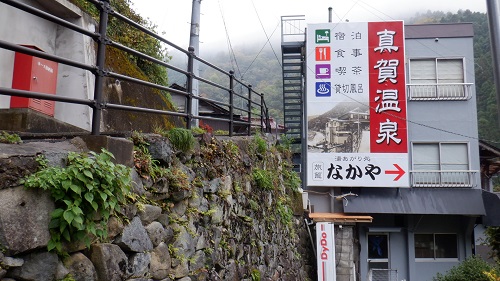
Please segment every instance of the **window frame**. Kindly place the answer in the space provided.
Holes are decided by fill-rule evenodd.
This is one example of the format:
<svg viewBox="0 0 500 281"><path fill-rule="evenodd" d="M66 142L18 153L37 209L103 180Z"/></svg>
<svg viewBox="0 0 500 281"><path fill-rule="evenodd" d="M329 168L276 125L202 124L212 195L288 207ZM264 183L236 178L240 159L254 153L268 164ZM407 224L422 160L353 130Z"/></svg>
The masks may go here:
<svg viewBox="0 0 500 281"><path fill-rule="evenodd" d="M445 165L452 165L449 163L444 163L442 162L443 156L443 151L442 146L445 145L451 144L452 145L464 145L466 146L466 150L467 164L466 162L467 167L468 168L463 171L471 171L470 144L469 142L448 142L444 141L446 142L412 142L412 161L411 165L413 171L417 171L419 170L415 168L415 153L414 155L415 149L415 145L437 145L438 147L438 161L437 165L439 166L439 169L435 171L446 171L447 169L443 169L441 168ZM430 165L433 163L428 163L426 164L421 164L424 165ZM463 163L461 164L455 164L458 165L464 165Z"/></svg>
<svg viewBox="0 0 500 281"><path fill-rule="evenodd" d="M408 76L407 92L408 100L467 100L471 98L471 90L473 83L467 83L467 73L466 58L462 56L460 57L423 57L407 58L407 78ZM443 78L442 70L440 76L439 61L461 61L461 82L454 82L448 83L442 82ZM433 77L414 78L415 74L412 71L412 62L416 61L428 61L433 63ZM435 82L433 83L424 82L419 84L419 79L421 81L432 80Z"/></svg>
<svg viewBox="0 0 500 281"><path fill-rule="evenodd" d="M474 171L471 170L470 142L453 142L411 142L411 183L412 187L473 187L473 179L471 175ZM465 162L453 163L455 162L445 162L451 154L446 154L448 157L444 155L443 147L447 145L462 145L465 150L465 154L460 156L465 157ZM437 149L437 159L435 157L436 155L430 155L429 159L433 160L436 159L437 161L431 162L433 161L419 163L421 159L416 159L421 152L417 151L416 146L421 145L432 145L438 148ZM435 166L435 169L429 169L421 168L424 166ZM459 169L449 169L454 166L459 166ZM460 170L460 166L466 167ZM457 158L457 162L461 160Z"/></svg>
<svg viewBox="0 0 500 281"><path fill-rule="evenodd" d="M414 250L415 260L418 262L427 262L431 261L435 262L439 262L458 261L460 257L459 244L459 235L458 233L446 232L437 232L435 233L423 232L421 233L414 233ZM436 251L438 247L436 247L436 236L439 235L454 235L455 239L455 257L446 257L442 258L436 257ZM417 248L416 250L417 242L416 235L432 235L433 239L431 248L432 248L433 257L417 257Z"/></svg>

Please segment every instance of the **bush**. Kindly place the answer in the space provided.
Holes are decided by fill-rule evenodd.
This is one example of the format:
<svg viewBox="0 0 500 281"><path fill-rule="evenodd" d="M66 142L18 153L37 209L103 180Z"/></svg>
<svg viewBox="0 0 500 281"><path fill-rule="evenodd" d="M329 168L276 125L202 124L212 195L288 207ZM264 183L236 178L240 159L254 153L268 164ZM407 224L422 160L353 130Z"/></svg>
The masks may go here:
<svg viewBox="0 0 500 281"><path fill-rule="evenodd" d="M494 273L499 271L497 269L480 258L475 256L467 258L467 259L451 269L444 275L438 273L436 277L433 278L433 281L489 281L491 280L486 273Z"/></svg>

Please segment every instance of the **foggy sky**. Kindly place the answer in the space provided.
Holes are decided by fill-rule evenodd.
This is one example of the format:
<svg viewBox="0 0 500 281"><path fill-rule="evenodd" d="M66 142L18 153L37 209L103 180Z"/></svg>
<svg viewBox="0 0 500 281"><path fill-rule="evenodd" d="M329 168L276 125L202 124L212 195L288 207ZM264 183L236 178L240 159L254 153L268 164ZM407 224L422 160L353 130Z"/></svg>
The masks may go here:
<svg viewBox="0 0 500 281"><path fill-rule="evenodd" d="M200 48L200 55L206 50L222 49L227 51L228 45L226 31L233 46L239 46L253 42L262 46L266 43L267 39L262 27L263 26L268 37L272 34L272 41L279 42L281 32L280 28L281 16L294 15L305 15L307 23L328 22L328 6L333 8L333 22L346 21L379 21L400 20L414 16L418 12L435 11L456 12L460 9L473 11L486 12L486 0L339 0L331 1L321 0L201 0L201 17L200 40L202 44ZM134 9L144 18L148 18L156 24L160 33L165 32L163 36L172 42L182 47L187 48L189 41L189 34L192 0L132 0Z"/></svg>

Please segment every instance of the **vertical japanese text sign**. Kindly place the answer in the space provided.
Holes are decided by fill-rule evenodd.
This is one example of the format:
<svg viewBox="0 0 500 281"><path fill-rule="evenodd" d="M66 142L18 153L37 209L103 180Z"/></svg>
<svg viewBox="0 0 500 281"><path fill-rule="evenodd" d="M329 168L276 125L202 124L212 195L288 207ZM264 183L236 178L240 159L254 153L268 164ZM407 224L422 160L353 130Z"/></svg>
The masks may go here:
<svg viewBox="0 0 500 281"><path fill-rule="evenodd" d="M323 223L316 223L317 259L318 281L336 281L335 249L334 236L334 224L322 222Z"/></svg>
<svg viewBox="0 0 500 281"><path fill-rule="evenodd" d="M405 62L404 48L403 23L394 21L396 22L376 22L368 23L369 62L370 72L370 116L371 120L370 125L371 142L370 144L371 152L390 153L407 153L408 149L406 111L406 96L405 73L404 66Z"/></svg>
<svg viewBox="0 0 500 281"><path fill-rule="evenodd" d="M408 164L408 152L404 47L404 30L402 21L389 22L309 24L307 30L307 75L307 97L306 101L307 113L307 186L405 187L409 187Z"/></svg>

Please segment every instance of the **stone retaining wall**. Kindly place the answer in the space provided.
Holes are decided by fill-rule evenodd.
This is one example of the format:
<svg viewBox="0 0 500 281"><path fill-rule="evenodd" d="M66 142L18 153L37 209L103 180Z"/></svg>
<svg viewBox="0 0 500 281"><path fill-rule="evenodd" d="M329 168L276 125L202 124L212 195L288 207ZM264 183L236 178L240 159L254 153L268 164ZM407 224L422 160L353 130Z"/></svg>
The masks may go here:
<svg viewBox="0 0 500 281"><path fill-rule="evenodd" d="M185 180L185 187L174 183L175 179L164 177L154 180L133 170L134 191L141 200L123 207L121 217L126 219L111 218L108 224L108 239L93 243L88 249L81 242L65 246L68 255L64 257L45 251L50 237L48 225L54 204L49 194L36 190L28 190L18 184L19 179L36 170L36 156L42 154L54 165L62 165L68 151L87 151L85 143L78 138L68 141L26 143L17 145L0 144L0 280L100 280L104 281L127 280L310 280L314 271L311 246L302 214L300 198L286 187L281 173L287 159L270 144L264 156L252 150L252 138L235 138L221 141L206 135L202 136L194 151L186 154L175 150L166 138L155 135L147 136L150 153L159 165L166 167ZM252 179L251 174L255 168L268 170L278 174L279 180L272 191L260 189ZM294 211L294 216L288 221L284 220L280 211L285 201Z"/></svg>

